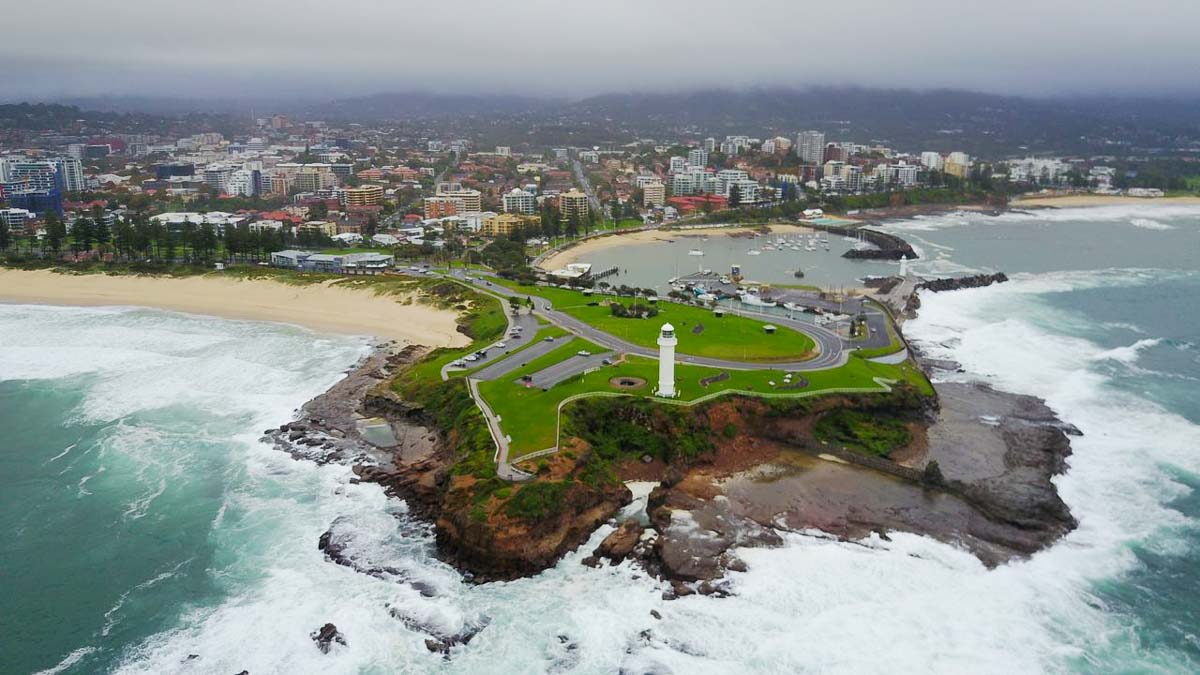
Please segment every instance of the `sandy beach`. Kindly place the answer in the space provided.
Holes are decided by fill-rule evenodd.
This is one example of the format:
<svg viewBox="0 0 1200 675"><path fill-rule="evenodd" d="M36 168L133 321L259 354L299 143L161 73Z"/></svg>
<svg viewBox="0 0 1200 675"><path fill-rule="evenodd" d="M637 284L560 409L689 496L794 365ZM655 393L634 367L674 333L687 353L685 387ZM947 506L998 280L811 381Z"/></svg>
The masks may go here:
<svg viewBox="0 0 1200 675"><path fill-rule="evenodd" d="M593 238L551 255L541 263L541 267L546 270L559 269L570 263L577 262L598 252L629 244L672 241L693 236L710 236L719 235L732 236L757 231L758 228L721 226L681 230L648 230ZM774 224L769 227L772 232L783 231L794 233L810 232L810 228L799 226Z"/></svg>
<svg viewBox="0 0 1200 675"><path fill-rule="evenodd" d="M399 296L378 296L366 290L355 290L326 285L293 286L268 280L243 280L208 276L177 278L101 275L67 275L44 270L30 271L0 269L0 302L86 306L140 306L235 319L277 322L298 325L324 332L371 336L433 347L466 345L470 340L456 331L456 314L420 303L402 304L406 298Z"/></svg>
<svg viewBox="0 0 1200 675"><path fill-rule="evenodd" d="M1155 198L1133 197L1114 195L1074 194L1055 196L1043 196L1015 199L1009 202L1009 208L1042 208L1046 207L1069 208L1138 204L1153 205L1200 205L1200 197L1165 197Z"/></svg>

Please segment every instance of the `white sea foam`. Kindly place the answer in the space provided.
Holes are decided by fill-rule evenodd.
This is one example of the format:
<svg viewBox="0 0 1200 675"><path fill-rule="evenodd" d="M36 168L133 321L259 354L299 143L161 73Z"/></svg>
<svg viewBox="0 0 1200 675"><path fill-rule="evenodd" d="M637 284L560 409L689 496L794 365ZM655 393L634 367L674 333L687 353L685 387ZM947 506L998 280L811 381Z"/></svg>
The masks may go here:
<svg viewBox="0 0 1200 675"><path fill-rule="evenodd" d="M1131 345L1106 350L1094 355L1092 360L1110 360L1128 364L1133 364L1138 360L1140 353L1144 350L1151 348L1160 344L1163 340L1156 338L1148 338L1139 340Z"/></svg>
<svg viewBox="0 0 1200 675"><path fill-rule="evenodd" d="M90 654L98 650L93 647L84 647L72 651L61 661L53 667L36 672L34 675L57 675L60 673L66 672Z"/></svg>
<svg viewBox="0 0 1200 675"><path fill-rule="evenodd" d="M790 533L783 548L742 550L751 570L733 575L735 597L662 600L663 587L629 563L596 569L579 564L612 528L606 525L556 567L530 579L472 587L434 556L430 530L405 518L405 507L372 484L354 484L348 468L299 462L257 441L258 429L287 419L295 407L333 382L362 347L346 341L323 343L315 336L212 322L214 329L163 322L157 339L172 341L167 331L203 333L185 350L140 343L179 371L154 377L153 366L102 351L103 365L82 370L77 364L28 366L48 378L86 371L96 381L79 414L89 420L122 420L122 433L101 443L107 473L134 476L140 500L157 489L160 479L184 483L201 471L221 476L220 504L208 535L215 550L209 580L225 594L215 605L192 607L175 628L151 637L125 654L117 673L226 673L489 672L610 672L620 667L689 673L767 672L1039 672L1057 669L1118 639L1123 629L1093 596L1092 582L1117 576L1135 564L1127 546L1184 520L1163 503L1185 491L1158 468L1165 463L1196 470L1195 425L1111 386L1095 367L1105 348L1058 332L1063 313L1042 304L1040 294L1145 282L1158 274L1148 270L1109 270L1104 272L1017 276L1008 284L924 297L920 318L907 326L911 337L1001 388L1039 395L1086 435L1074 439L1070 473L1056 480L1081 527L1047 552L991 571L957 547L902 533L855 543ZM353 556L361 563L393 570L435 592L430 598L391 574L379 579L327 561L315 543L333 521L347 523ZM490 624L447 662L423 646L427 634L406 624L388 609L429 631L452 633L489 617ZM308 635L326 622L334 622L350 644L322 656ZM184 446L154 415L170 416L200 443ZM164 494L145 502L149 513L167 501Z"/></svg>
<svg viewBox="0 0 1200 675"><path fill-rule="evenodd" d="M1137 228L1151 230L1171 230L1176 229L1174 226L1150 219L1146 218L1134 218L1130 220L1130 224Z"/></svg>
<svg viewBox="0 0 1200 675"><path fill-rule="evenodd" d="M1200 215L1200 206L1194 205L1162 204L1147 202L1100 206L1008 211L995 216L983 213L967 212L920 216L905 220L889 221L885 229L909 232L928 232L974 224L984 223L995 226L1084 221L1090 222L1126 223L1146 229L1175 229L1174 225L1163 223L1164 219L1186 219L1194 222Z"/></svg>

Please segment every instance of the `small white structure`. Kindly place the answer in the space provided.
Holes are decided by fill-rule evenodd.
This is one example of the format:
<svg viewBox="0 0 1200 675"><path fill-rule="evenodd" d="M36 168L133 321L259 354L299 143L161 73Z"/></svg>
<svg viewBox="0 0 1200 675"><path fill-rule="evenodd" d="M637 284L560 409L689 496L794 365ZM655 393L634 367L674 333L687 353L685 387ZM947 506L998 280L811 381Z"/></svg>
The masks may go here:
<svg viewBox="0 0 1200 675"><path fill-rule="evenodd" d="M673 326L668 323L663 325L657 343L660 349L659 360L659 382L656 395L663 397L676 397L674 377L674 356L677 343Z"/></svg>

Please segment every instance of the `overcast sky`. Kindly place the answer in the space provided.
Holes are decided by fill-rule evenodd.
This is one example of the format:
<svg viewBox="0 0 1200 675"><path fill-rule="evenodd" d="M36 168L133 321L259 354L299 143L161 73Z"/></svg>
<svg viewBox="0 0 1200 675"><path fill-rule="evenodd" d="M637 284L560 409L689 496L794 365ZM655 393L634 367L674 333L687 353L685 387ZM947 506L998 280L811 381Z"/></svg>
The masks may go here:
<svg viewBox="0 0 1200 675"><path fill-rule="evenodd" d="M850 1L768 0L457 0L453 2L398 0L45 0L21 3L4 0L5 34L0 43L0 99L123 94L242 97L287 95L319 98L417 89L458 93L516 93L577 97L614 91L837 84L922 88L947 87L1015 94L1200 94L1200 0L856 0Z"/></svg>

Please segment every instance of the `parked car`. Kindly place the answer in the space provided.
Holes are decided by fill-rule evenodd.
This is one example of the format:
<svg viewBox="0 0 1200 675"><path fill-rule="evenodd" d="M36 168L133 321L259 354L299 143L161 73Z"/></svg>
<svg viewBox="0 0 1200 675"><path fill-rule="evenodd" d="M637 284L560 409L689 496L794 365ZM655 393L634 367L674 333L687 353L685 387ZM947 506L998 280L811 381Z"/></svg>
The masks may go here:
<svg viewBox="0 0 1200 675"><path fill-rule="evenodd" d="M474 354L472 354L465 357L464 360L468 362L473 362L479 360L478 356Z"/></svg>
<svg viewBox="0 0 1200 675"><path fill-rule="evenodd" d="M548 336L543 339L543 341L548 342L552 342L556 339L552 336Z"/></svg>
<svg viewBox="0 0 1200 675"><path fill-rule="evenodd" d="M592 355L590 351L585 350L581 350L577 352L577 355L583 357L587 357Z"/></svg>
<svg viewBox="0 0 1200 675"><path fill-rule="evenodd" d="M504 342L500 342L495 345L498 348L503 349L507 347L507 344Z"/></svg>

